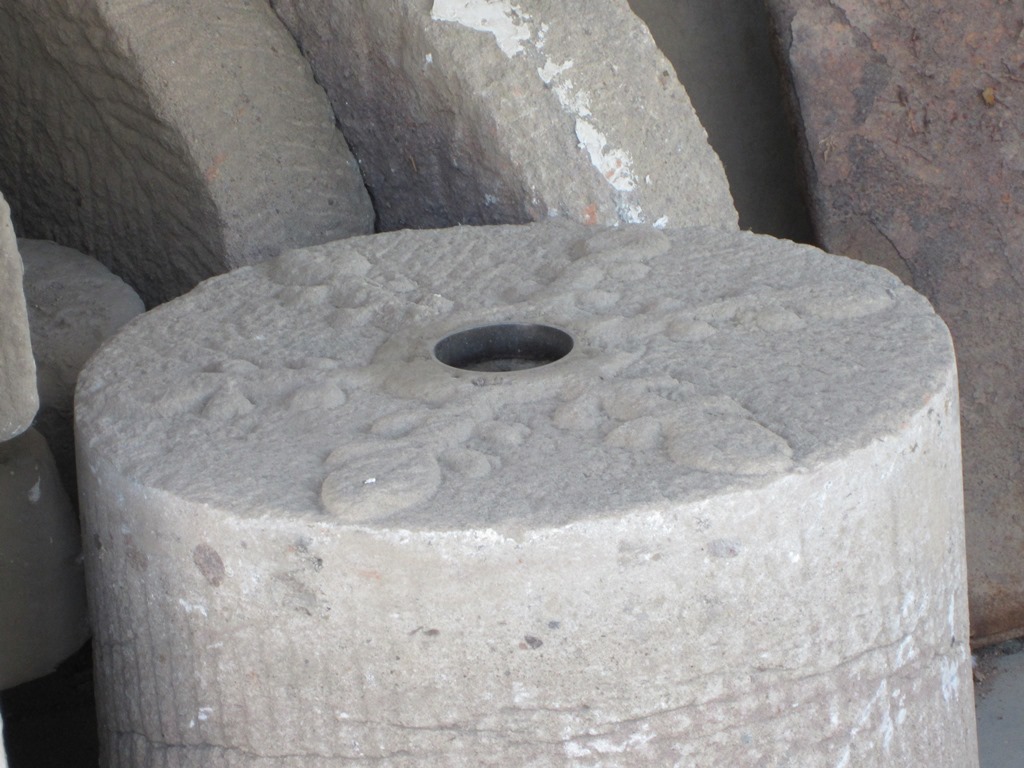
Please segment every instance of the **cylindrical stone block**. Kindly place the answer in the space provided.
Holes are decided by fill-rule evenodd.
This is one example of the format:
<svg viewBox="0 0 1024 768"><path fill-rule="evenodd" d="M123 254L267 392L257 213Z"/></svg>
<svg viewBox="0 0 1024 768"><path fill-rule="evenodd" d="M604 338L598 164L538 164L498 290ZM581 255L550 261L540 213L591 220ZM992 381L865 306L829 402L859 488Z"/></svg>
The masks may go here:
<svg viewBox="0 0 1024 768"><path fill-rule="evenodd" d="M34 425L44 436L53 454L62 482L73 502L77 504L77 486L73 430L73 396L78 374L88 359L105 340L131 319L145 311L144 305L134 290L92 257L50 241L21 239L17 243L24 265L24 286L36 372L39 406Z"/></svg>
<svg viewBox="0 0 1024 768"><path fill-rule="evenodd" d="M710 230L597 229L553 224L391 233L306 249L220 277L134 321L95 356L79 378L76 413L102 749L109 766L549 766L972 766L977 764L967 623L956 376L950 337L925 300L880 269L772 238Z"/></svg>
<svg viewBox="0 0 1024 768"><path fill-rule="evenodd" d="M75 512L60 481L53 457L42 435L31 427L15 439L0 443L0 690L15 686L50 673L88 639L89 633L80 532Z"/></svg>

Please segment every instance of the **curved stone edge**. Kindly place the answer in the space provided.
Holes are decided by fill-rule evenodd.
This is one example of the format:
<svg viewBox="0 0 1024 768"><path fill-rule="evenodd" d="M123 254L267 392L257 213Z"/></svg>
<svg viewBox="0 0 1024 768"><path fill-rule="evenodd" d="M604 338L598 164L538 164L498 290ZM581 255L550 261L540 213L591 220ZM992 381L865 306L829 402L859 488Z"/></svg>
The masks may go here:
<svg viewBox="0 0 1024 768"><path fill-rule="evenodd" d="M40 402L34 425L44 436L53 454L62 480L74 504L77 500L77 488L73 426L73 397L78 374L93 353L131 319L146 311L144 305L134 290L92 257L49 241L20 239L18 245L24 265L24 286Z"/></svg>
<svg viewBox="0 0 1024 768"><path fill-rule="evenodd" d="M49 674L61 662L81 647L89 635L81 545L77 516L62 486L51 454L43 437L32 428L16 438L0 444L0 581L0 617L0 690Z"/></svg>
<svg viewBox="0 0 1024 768"><path fill-rule="evenodd" d="M1024 635L1024 589L1020 565L1024 542L1024 475L1020 471L1024 445L1024 400L1020 384L1024 363L1024 277L1019 256L1024 238L1024 178L1017 160L1024 148L1012 105L1024 98L1024 81L1015 74L1022 63L1017 8L995 0L974 0L967 11L957 3L920 0L896 5L870 0L768 0L780 59L787 78L801 141L811 214L823 248L887 267L930 298L954 335L961 373L963 436L972 626L976 648Z"/></svg>
<svg viewBox="0 0 1024 768"><path fill-rule="evenodd" d="M208 276L275 254L282 249L372 231L373 213L358 170L335 124L328 103L289 35L266 4L229 0L159 4L90 1L71 5L47 1L28 10L13 2L0 3L0 44L19 65L0 78L0 102L20 106L0 116L0 188L15 198L15 220L22 234L54 240L92 254L135 287L150 306L180 294Z"/></svg>
<svg viewBox="0 0 1024 768"><path fill-rule="evenodd" d="M737 218L723 169L670 65L624 0L566 4L544 0L398 2L349 4L342 13L332 1L273 0L272 5L297 39L327 91L372 192L381 229L442 227L457 224L519 223L558 216L589 224L647 223L662 226L710 225L736 229Z"/></svg>
<svg viewBox="0 0 1024 768"><path fill-rule="evenodd" d="M497 754L518 764L663 765L698 757L722 765L787 758L803 764L976 766L977 758L968 637L956 378L951 355L946 382L900 429L811 472L785 477L763 488L709 498L703 502L535 532L519 542L484 531L439 534L371 531L304 520L241 520L133 483L94 456L82 488L103 752L110 765L343 766L375 759L380 766L420 766L425 755L453 765L489 765Z"/></svg>
<svg viewBox="0 0 1024 768"><path fill-rule="evenodd" d="M20 434L31 425L39 406L39 399L36 384L36 368L33 356L25 295L23 289L23 266L10 218L10 208L0 194L0 441L8 440Z"/></svg>

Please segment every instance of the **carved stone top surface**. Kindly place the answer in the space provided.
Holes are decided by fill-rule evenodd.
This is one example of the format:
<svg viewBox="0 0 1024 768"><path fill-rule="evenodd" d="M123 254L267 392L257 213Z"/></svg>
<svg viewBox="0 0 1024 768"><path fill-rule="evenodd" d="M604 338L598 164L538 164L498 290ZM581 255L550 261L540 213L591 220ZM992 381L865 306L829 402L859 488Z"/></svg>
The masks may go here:
<svg viewBox="0 0 1024 768"><path fill-rule="evenodd" d="M243 517L308 516L330 523L399 530L485 530L507 533L664 508L726 492L757 488L830 461L891 435L950 381L954 364L949 334L926 301L882 269L768 237L709 229L590 228L562 223L398 232L305 248L215 279L134 321L94 357L78 381L78 438L126 479ZM455 369L434 358L434 344L453 332L499 323L538 323L561 329L573 338L572 352L558 361L525 370L494 372Z"/></svg>

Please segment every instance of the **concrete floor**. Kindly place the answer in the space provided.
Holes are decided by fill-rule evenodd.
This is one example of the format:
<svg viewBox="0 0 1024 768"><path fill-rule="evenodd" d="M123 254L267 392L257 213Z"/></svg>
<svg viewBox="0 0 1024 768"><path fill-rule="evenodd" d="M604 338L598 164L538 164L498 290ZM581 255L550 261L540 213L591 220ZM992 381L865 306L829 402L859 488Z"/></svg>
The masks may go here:
<svg viewBox="0 0 1024 768"><path fill-rule="evenodd" d="M978 724L980 768L1024 768L1024 641L1017 640L978 653L975 677L975 695Z"/></svg>
<svg viewBox="0 0 1024 768"><path fill-rule="evenodd" d="M3 692L0 701L3 711L9 768L97 768L97 745L95 733L95 714L92 703L91 656L88 644L52 675ZM1017 640L978 653L975 681L981 768L1024 768L1024 641Z"/></svg>

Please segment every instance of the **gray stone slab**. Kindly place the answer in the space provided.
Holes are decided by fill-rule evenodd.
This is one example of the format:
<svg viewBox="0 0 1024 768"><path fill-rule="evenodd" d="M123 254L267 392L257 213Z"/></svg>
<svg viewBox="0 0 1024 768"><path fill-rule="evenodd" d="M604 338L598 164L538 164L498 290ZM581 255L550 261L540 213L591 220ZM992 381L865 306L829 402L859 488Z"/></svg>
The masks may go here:
<svg viewBox="0 0 1024 768"><path fill-rule="evenodd" d="M23 288L23 266L12 227L7 203L0 194L0 442L16 436L30 426L38 408L38 395L36 387L36 373Z"/></svg>
<svg viewBox="0 0 1024 768"><path fill-rule="evenodd" d="M883 270L775 239L713 229L598 228L550 223L391 233L305 249L213 280L129 324L92 359L78 380L76 418L104 759L112 766L556 765L731 765L976 766L975 724L969 660L955 361L948 333L926 301Z"/></svg>
<svg viewBox="0 0 1024 768"><path fill-rule="evenodd" d="M12 687L52 672L58 664L82 646L89 636L81 542L77 516L63 488L44 438L33 428L18 437L0 444L0 582L0 613L4 618L0 625L0 689Z"/></svg>
<svg viewBox="0 0 1024 768"><path fill-rule="evenodd" d="M997 0L913 0L895 5L881 0L769 0L798 108L814 223L824 248L885 266L926 295L949 326L956 344L963 397L963 434L972 627L976 645L1024 635L1024 582L1021 578L1021 554L1024 549L1024 429L1024 388L1024 259L1024 135L1014 104L1024 99L1024 48L1020 47L1020 8Z"/></svg>
<svg viewBox="0 0 1024 768"><path fill-rule="evenodd" d="M735 229L737 220L722 167L671 67L624 0L388 0L382 2L272 0L272 4L296 37L325 88L370 188L381 229L522 222L557 216L592 224L635 222L673 226L712 225Z"/></svg>
<svg viewBox="0 0 1024 768"><path fill-rule="evenodd" d="M16 66L0 68L0 103L16 106L0 111L0 186L12 201L16 223L22 236L50 239L92 254L133 286L150 305L184 292L206 277L278 253L281 249L372 231L373 214L359 171L334 123L330 107L291 38L266 3L231 0L142 3L126 0L76 2L0 0L0 48Z"/></svg>
<svg viewBox="0 0 1024 768"><path fill-rule="evenodd" d="M22 239L17 242L24 266L24 286L35 362L40 403L34 426L46 438L69 496L76 501L77 491L73 428L73 397L78 375L88 359L102 343L131 319L144 311L143 303L134 290L92 257L48 241Z"/></svg>

